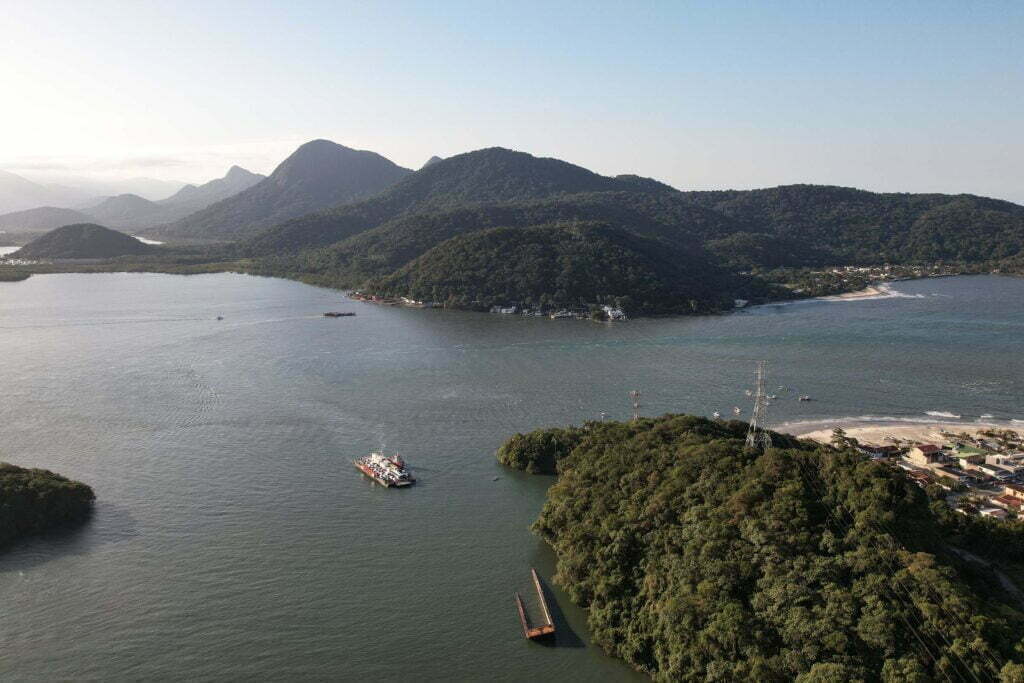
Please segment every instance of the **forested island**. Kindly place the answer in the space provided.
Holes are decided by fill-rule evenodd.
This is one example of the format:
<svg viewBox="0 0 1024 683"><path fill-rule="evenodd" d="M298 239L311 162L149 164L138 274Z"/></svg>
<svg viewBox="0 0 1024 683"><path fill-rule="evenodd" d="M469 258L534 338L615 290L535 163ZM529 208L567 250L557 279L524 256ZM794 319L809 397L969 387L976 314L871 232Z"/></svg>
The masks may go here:
<svg viewBox="0 0 1024 683"><path fill-rule="evenodd" d="M88 485L71 480L47 470L23 468L0 461L0 549L20 539L39 534L55 528L80 522L86 519L91 512L95 496L93 491Z"/></svg>
<svg viewBox="0 0 1024 683"><path fill-rule="evenodd" d="M557 553L557 581L577 604L587 608L592 641L657 680L847 681L1022 680L1024 611L986 569L962 562L952 550L969 543L974 553L1009 561L1024 560L1024 532L1001 521L964 518L890 468L847 448L823 446L772 433L774 447L763 452L743 446L747 424L679 415L628 422L590 422L581 427L547 429L512 437L497 451L501 463L535 473L558 473L534 529Z"/></svg>

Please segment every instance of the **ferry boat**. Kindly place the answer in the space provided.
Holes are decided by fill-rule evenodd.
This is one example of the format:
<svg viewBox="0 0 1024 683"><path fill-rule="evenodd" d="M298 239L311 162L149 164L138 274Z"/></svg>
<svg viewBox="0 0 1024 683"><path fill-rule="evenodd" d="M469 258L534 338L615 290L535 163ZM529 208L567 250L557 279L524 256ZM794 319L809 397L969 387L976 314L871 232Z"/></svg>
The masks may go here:
<svg viewBox="0 0 1024 683"><path fill-rule="evenodd" d="M381 452L374 452L369 455L353 461L356 468L376 482L385 487L406 487L412 485L415 481L408 469L401 456L387 457Z"/></svg>
<svg viewBox="0 0 1024 683"><path fill-rule="evenodd" d="M324 317L330 317L334 318L339 317L349 317L357 315L353 312L338 312L333 311L329 312L322 313Z"/></svg>

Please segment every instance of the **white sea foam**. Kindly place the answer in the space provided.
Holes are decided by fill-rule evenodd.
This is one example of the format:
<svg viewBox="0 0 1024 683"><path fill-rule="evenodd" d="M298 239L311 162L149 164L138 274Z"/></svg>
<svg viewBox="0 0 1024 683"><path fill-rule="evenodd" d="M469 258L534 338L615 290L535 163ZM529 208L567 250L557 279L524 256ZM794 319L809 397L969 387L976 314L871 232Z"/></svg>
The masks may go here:
<svg viewBox="0 0 1024 683"><path fill-rule="evenodd" d="M925 411L927 412L924 414L934 417L946 418L951 419L960 419L962 415L954 414L949 412L937 411Z"/></svg>

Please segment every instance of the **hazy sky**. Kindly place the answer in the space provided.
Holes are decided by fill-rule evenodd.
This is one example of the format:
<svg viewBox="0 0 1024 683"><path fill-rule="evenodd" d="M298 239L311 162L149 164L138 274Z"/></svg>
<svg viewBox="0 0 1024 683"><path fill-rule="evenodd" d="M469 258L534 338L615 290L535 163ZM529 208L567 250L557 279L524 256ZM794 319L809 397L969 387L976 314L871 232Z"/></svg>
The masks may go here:
<svg viewBox="0 0 1024 683"><path fill-rule="evenodd" d="M232 162L266 173L299 143L319 136L380 153L405 166L418 167L429 157L497 145L564 159L606 174L635 173L656 177L681 188L757 187L797 182L841 184L880 190L971 192L1024 202L1024 1L1008 1L662 2L316 2L189 2L0 0L0 168L31 175L62 173L108 177L141 175L195 182L222 174Z"/></svg>

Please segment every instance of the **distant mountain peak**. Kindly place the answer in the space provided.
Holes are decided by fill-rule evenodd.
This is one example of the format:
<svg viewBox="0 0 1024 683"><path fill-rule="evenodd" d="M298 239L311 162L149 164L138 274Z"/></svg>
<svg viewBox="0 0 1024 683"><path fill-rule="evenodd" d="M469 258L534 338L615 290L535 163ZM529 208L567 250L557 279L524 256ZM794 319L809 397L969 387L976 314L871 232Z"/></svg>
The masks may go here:
<svg viewBox="0 0 1024 683"><path fill-rule="evenodd" d="M237 165L232 165L224 177L228 179L245 178L259 175Z"/></svg>
<svg viewBox="0 0 1024 683"><path fill-rule="evenodd" d="M422 166L421 168L425 168L439 162L444 160L440 157L435 155L429 158Z"/></svg>
<svg viewBox="0 0 1024 683"><path fill-rule="evenodd" d="M261 179L243 191L208 206L204 209L153 231L157 234L172 238L179 236L220 239L254 233L292 218L374 195L391 186L412 172L374 152L353 149L325 139L315 139L302 144L274 169L270 176ZM226 179L242 176L246 171L233 168Z"/></svg>

